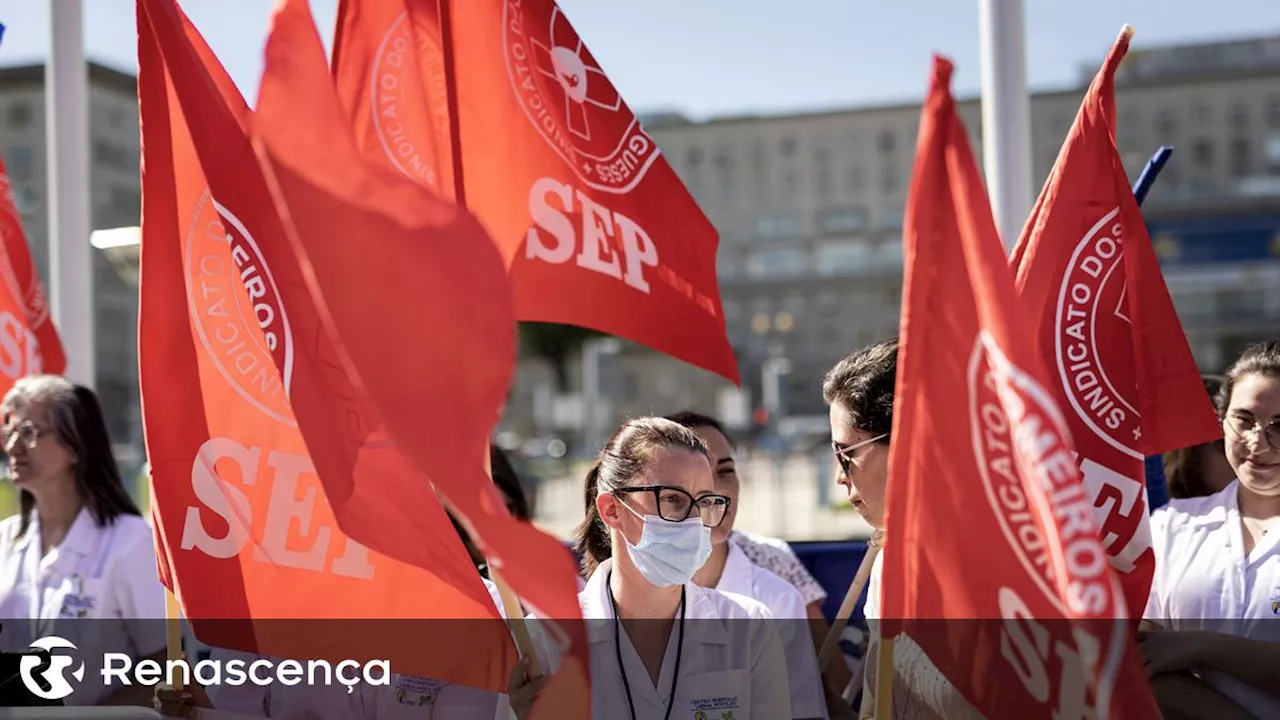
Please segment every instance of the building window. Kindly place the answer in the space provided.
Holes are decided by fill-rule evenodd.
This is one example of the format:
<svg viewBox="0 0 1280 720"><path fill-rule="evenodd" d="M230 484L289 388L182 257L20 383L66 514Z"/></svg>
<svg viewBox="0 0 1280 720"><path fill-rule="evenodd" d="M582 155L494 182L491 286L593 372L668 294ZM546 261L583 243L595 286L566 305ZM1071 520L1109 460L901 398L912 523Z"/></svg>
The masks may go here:
<svg viewBox="0 0 1280 720"><path fill-rule="evenodd" d="M1157 116L1156 123L1157 133L1162 140L1168 141L1175 137L1177 132L1177 123L1176 112L1171 108L1166 107L1161 109Z"/></svg>
<svg viewBox="0 0 1280 720"><path fill-rule="evenodd" d="M1250 171L1251 161L1251 148L1248 139L1236 139L1231 142L1230 169L1231 174L1236 177L1244 177L1248 175Z"/></svg>
<svg viewBox="0 0 1280 720"><path fill-rule="evenodd" d="M882 229L899 229L902 227L904 210L903 206L899 205L882 211L879 217L878 227Z"/></svg>
<svg viewBox="0 0 1280 720"><path fill-rule="evenodd" d="M889 130L883 130L878 137L877 144L879 151L883 154L889 154L893 152L895 148L895 136L893 132Z"/></svg>
<svg viewBox="0 0 1280 720"><path fill-rule="evenodd" d="M1280 172L1280 132L1270 134L1266 141L1263 154L1269 169L1273 172Z"/></svg>
<svg viewBox="0 0 1280 720"><path fill-rule="evenodd" d="M1210 168L1213 164L1213 146L1210 140L1204 139L1200 139L1193 144L1192 153L1194 164L1203 169Z"/></svg>
<svg viewBox="0 0 1280 720"><path fill-rule="evenodd" d="M852 194L861 194L865 186L865 174L863 168L859 165L853 165L849 170L847 178L847 183L848 191Z"/></svg>
<svg viewBox="0 0 1280 720"><path fill-rule="evenodd" d="M27 127L32 121L34 113L32 106L27 103L15 103L8 108L8 124L11 129L21 129Z"/></svg>
<svg viewBox="0 0 1280 720"><path fill-rule="evenodd" d="M851 208L841 208L821 212L817 219L820 230L825 233L840 233L855 232L864 229L866 222L866 216L862 210Z"/></svg>
<svg viewBox="0 0 1280 720"><path fill-rule="evenodd" d="M788 170L785 174L783 180L783 188L785 196L789 198L795 198L799 193L799 178L797 172L793 170Z"/></svg>
<svg viewBox="0 0 1280 720"><path fill-rule="evenodd" d="M690 169L695 169L700 167L703 159L703 152L701 148L693 147L687 151L687 164Z"/></svg>
<svg viewBox="0 0 1280 720"><path fill-rule="evenodd" d="M1280 129L1280 96L1273 96L1268 99L1267 116L1267 120L1268 124L1271 129Z"/></svg>
<svg viewBox="0 0 1280 720"><path fill-rule="evenodd" d="M138 166L138 160L124 147L96 138L92 143L92 156L94 164L101 167L125 171L136 171Z"/></svg>
<svg viewBox="0 0 1280 720"><path fill-rule="evenodd" d="M886 165L881 168L881 189L884 194L889 195L897 194L900 188L898 172L896 167L892 165Z"/></svg>
<svg viewBox="0 0 1280 720"><path fill-rule="evenodd" d="M5 153L5 162L9 177L14 182L22 182L30 179L32 174L33 155L31 146L10 146Z"/></svg>
<svg viewBox="0 0 1280 720"><path fill-rule="evenodd" d="M790 239L799 234L800 228L799 218L790 215L777 214L761 216L756 220L756 235L763 239Z"/></svg>
<svg viewBox="0 0 1280 720"><path fill-rule="evenodd" d="M814 179L815 186L818 196L822 199L826 200L832 198L833 190L832 173L828 162L823 161L818 163Z"/></svg>
<svg viewBox="0 0 1280 720"><path fill-rule="evenodd" d="M714 162L717 170L727 173L731 171L733 167L733 157L731 151L727 148L719 148L716 153Z"/></svg>
<svg viewBox="0 0 1280 720"><path fill-rule="evenodd" d="M1250 108L1245 102L1238 102L1232 105L1230 113L1230 122L1232 129L1238 132L1247 132L1249 126L1250 114Z"/></svg>
<svg viewBox="0 0 1280 720"><path fill-rule="evenodd" d="M832 240L820 244L817 250L816 261L817 271L823 276L834 276L855 274L871 266L872 253L864 242L853 240Z"/></svg>
<svg viewBox="0 0 1280 720"><path fill-rule="evenodd" d="M1212 123L1212 107L1206 103L1198 103L1194 109L1193 116L1198 129L1203 130L1207 129Z"/></svg>
<svg viewBox="0 0 1280 720"><path fill-rule="evenodd" d="M781 155L785 158L791 158L796 154L797 143L794 137L784 137L780 143L780 147Z"/></svg>
<svg viewBox="0 0 1280 720"><path fill-rule="evenodd" d="M747 266L747 274L753 278L775 278L794 277L802 275L807 271L807 256L802 250L794 248L786 248L754 252L749 256Z"/></svg>

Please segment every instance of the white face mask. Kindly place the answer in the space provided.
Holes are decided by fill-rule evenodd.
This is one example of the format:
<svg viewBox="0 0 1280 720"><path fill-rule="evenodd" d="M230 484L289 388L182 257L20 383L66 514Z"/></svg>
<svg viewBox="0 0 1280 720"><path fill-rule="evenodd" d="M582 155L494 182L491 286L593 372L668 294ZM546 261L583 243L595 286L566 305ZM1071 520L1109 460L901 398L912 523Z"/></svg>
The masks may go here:
<svg viewBox="0 0 1280 720"><path fill-rule="evenodd" d="M696 515L681 522L672 522L655 515L642 515L618 498L618 502L644 521L640 543L633 545L623 536L632 561L640 572L649 582L658 587L667 587L689 583L697 571L706 563L712 551L711 529Z"/></svg>

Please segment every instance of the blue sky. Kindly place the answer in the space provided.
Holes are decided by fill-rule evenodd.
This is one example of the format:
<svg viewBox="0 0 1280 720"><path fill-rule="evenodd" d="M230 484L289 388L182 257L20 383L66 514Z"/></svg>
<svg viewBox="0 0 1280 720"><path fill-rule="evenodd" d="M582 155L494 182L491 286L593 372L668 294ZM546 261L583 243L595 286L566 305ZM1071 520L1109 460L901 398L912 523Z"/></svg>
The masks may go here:
<svg viewBox="0 0 1280 720"><path fill-rule="evenodd" d="M979 85L978 0L560 0L561 6L634 110L677 109L699 118L717 115L811 109L917 99L923 94L932 52L942 52L957 62L956 89L961 94L977 93ZM1136 26L1135 47L1249 36L1280 35L1280 4L1273 0L1026 0L1028 77L1033 89L1075 85L1084 65L1096 66L1124 22ZM262 49L274 0L181 0L183 5L252 103L256 93ZM136 70L133 0L85 0L87 52L92 59L123 70ZM41 61L48 49L48 0L0 0L0 21L9 27L0 50L0 66ZM331 37L337 0L310 0L323 34Z"/></svg>

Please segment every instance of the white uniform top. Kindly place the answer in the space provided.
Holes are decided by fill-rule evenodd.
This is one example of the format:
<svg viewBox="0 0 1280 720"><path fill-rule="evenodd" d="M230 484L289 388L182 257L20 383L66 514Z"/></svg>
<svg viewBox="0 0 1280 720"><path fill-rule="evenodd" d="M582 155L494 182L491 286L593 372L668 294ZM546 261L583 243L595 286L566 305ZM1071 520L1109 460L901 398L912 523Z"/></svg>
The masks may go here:
<svg viewBox="0 0 1280 720"><path fill-rule="evenodd" d="M765 605L774 617L786 658L789 678L792 718L828 718L825 696L817 660L817 655L807 621L807 613L803 597L797 588L773 573L751 562L741 548L733 543L728 543L728 555L716 590L753 599Z"/></svg>
<svg viewBox="0 0 1280 720"><path fill-rule="evenodd" d="M424 720L493 720L498 706L498 693L448 683L443 681L393 673L388 686L358 685L350 695L344 685L308 687L305 683L293 686L272 684L263 686L253 684L212 686L205 690L216 710L232 713L283 720ZM237 658L249 663L262 656L214 648L211 658L223 661ZM496 584L484 579L485 585L501 616L505 617Z"/></svg>
<svg viewBox="0 0 1280 720"><path fill-rule="evenodd" d="M162 651L166 647L164 587L158 579L151 528L145 520L135 515L121 515L105 527L97 526L87 508L82 508L60 545L43 557L38 513L33 513L31 523L22 537L16 537L20 515L0 521L0 651L24 652L32 641L50 635L57 635L75 644L84 663L85 678L100 678L103 652L126 652L136 659ZM102 699L110 689L100 682L81 682L63 702L68 705L93 705Z"/></svg>
<svg viewBox="0 0 1280 720"><path fill-rule="evenodd" d="M1238 481L1234 481L1223 490L1208 497L1176 499L1152 514L1151 527L1157 564L1151 593L1144 617L1170 630L1212 630L1273 643L1280 642L1280 531L1265 534L1247 558L1244 554L1244 542L1238 506ZM1257 717L1280 718L1280 698L1265 693L1229 675L1212 671L1204 673L1204 679Z"/></svg>
<svg viewBox="0 0 1280 720"><path fill-rule="evenodd" d="M672 717L684 720L716 720L731 716L735 720L770 720L791 718L788 673L782 646L768 609L757 601L686 583L685 635ZM592 690L592 718L596 720L630 720L626 689L616 655L614 618L607 583L612 564L607 560L598 567L579 596L583 617L587 620ZM680 630L677 614L656 686L624 631L620 640L626 677L634 703L636 720L663 720L671 690ZM543 657L544 674L559 666L560 648L553 648L536 621L529 626ZM509 710L502 717L514 717Z"/></svg>
<svg viewBox="0 0 1280 720"><path fill-rule="evenodd" d="M895 639L893 657L894 675L892 712L894 718L911 718L915 720L979 720L984 717L955 688L914 640L905 633ZM884 554L880 553L874 559L863 612L871 636L867 655L864 659L865 677L864 686L874 691L878 673L878 654L873 656L871 646L878 646L880 638L879 621L882 615L881 601ZM871 703L864 699L863 707L869 710Z"/></svg>

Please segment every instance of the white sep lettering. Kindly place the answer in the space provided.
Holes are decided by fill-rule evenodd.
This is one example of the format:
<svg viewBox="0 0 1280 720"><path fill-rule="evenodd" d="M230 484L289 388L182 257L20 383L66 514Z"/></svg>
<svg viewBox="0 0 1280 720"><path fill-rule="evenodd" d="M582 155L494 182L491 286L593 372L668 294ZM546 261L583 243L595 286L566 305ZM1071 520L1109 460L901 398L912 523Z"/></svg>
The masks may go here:
<svg viewBox="0 0 1280 720"><path fill-rule="evenodd" d="M213 537L205 526L200 506L188 506L180 545L185 550L197 549L213 558L226 559L239 555L249 543L253 521L253 505L241 488L220 475L216 465L221 461L238 467L240 484L254 486L262 468L262 447L247 447L229 438L210 438L201 447L192 468L192 489L204 506L227 522L229 529L224 537ZM314 475L315 469L308 457L273 450L268 453L265 466L271 470L271 489L262 541L254 550L254 561L325 573L333 528L313 522L318 489L309 486L300 500L296 495L303 473ZM375 568L368 562L368 549L344 536L346 544L343 554L329 562L328 572L353 578L372 579ZM314 537L308 549L293 549L313 536L314 524Z"/></svg>
<svg viewBox="0 0 1280 720"><path fill-rule="evenodd" d="M526 232L526 258L562 265L577 253L577 264L581 267L619 279L639 291L648 294L651 288L644 272L646 267L657 267L659 258L656 247L651 238L635 221L598 203L585 193L552 178L541 178L533 184L529 198L529 211L535 225ZM574 196L581 210L581 246L579 250L579 236L570 217L575 209ZM614 238L621 238L621 258L614 252L618 245Z"/></svg>

